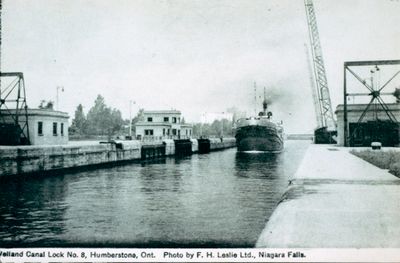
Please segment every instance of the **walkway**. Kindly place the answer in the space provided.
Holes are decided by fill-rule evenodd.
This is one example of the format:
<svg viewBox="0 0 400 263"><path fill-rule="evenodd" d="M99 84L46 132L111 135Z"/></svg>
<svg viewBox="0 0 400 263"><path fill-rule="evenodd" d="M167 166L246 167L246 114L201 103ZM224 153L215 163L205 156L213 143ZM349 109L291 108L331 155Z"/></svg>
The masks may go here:
<svg viewBox="0 0 400 263"><path fill-rule="evenodd" d="M400 179L391 174L368 163L349 153L347 149L334 146L320 145L310 145L302 162L281 202L277 207L259 238L256 247L268 247L327 248L400 248Z"/></svg>

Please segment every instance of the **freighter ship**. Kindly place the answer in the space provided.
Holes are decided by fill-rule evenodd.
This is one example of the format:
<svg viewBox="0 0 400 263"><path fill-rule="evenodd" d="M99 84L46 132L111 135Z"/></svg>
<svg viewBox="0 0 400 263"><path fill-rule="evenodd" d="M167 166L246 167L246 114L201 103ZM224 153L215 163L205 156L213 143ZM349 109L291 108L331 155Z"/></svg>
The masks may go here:
<svg viewBox="0 0 400 263"><path fill-rule="evenodd" d="M283 128L282 123L274 123L272 120L272 113L267 111L268 105L264 91L263 110L256 116L247 118L243 118L236 121L234 129L235 129L236 135L235 133L237 147L238 151L245 152L255 151L270 152L280 152L284 149Z"/></svg>

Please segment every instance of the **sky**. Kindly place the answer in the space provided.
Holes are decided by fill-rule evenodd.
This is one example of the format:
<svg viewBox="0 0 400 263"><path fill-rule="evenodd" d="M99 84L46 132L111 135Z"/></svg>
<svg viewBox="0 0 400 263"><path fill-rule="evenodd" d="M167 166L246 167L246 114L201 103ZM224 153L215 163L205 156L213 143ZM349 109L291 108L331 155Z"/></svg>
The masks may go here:
<svg viewBox="0 0 400 263"><path fill-rule="evenodd" d="M303 0L152 0L34 0L3 0L2 25L2 49L1 66L3 72L12 71L23 72L27 91L27 105L32 108L37 107L42 99L56 101L57 87L64 87L64 93L59 89L59 109L70 114L72 120L77 104L82 104L86 113L92 106L98 94L102 94L108 106L121 110L124 119L130 116L130 101L134 101L131 114L135 115L140 107L147 110L168 109L179 109L188 122L200 122L201 115L207 112L226 112L227 108L233 107L254 114L254 82L256 83L258 100L257 110L261 110L261 98L264 87L272 102L270 107L277 121L283 120L286 133L307 133L312 131L316 125L305 47L309 42L304 4ZM343 61L358 60L400 59L400 0L314 0L314 4L333 108L343 101ZM387 76L382 75L383 82Z"/></svg>

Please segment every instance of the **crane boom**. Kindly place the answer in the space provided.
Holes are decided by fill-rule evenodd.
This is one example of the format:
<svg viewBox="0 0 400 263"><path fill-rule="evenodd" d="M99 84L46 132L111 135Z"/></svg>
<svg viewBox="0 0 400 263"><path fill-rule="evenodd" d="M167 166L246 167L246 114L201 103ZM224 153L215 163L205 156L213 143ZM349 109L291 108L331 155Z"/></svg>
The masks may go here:
<svg viewBox="0 0 400 263"><path fill-rule="evenodd" d="M309 77L309 82L311 89L313 100L314 108L315 112L316 120L318 127L323 127L321 105L319 102L319 98L315 84L315 81L313 76L312 71L311 59L308 46L304 44L307 62Z"/></svg>
<svg viewBox="0 0 400 263"><path fill-rule="evenodd" d="M307 18L308 28L311 46L313 62L313 66L316 86L317 91L316 92L320 106L320 112L316 112L317 116L321 116L321 121L318 125L323 127L327 127L330 131L336 130L336 123L332 109L326 74L322 53L321 45L320 43L316 17L312 0L304 0Z"/></svg>

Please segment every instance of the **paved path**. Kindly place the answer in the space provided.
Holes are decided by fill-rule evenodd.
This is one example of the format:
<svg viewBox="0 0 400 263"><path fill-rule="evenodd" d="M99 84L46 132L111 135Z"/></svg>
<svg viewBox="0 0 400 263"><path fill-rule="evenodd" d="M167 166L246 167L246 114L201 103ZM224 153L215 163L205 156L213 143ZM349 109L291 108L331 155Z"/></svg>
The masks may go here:
<svg viewBox="0 0 400 263"><path fill-rule="evenodd" d="M347 149L333 146L321 145L310 145L302 162L281 202L274 212L258 240L256 247L287 247L310 248L316 247L327 248L400 248L400 179L391 174L368 163L349 153Z"/></svg>

